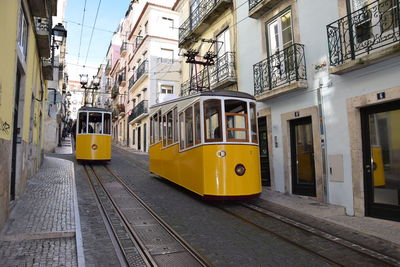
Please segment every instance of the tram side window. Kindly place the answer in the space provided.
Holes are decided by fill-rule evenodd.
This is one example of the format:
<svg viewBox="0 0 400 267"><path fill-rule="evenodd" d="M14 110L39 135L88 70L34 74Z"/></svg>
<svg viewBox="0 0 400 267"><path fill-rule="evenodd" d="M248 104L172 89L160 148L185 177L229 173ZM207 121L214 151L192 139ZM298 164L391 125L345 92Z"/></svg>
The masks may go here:
<svg viewBox="0 0 400 267"><path fill-rule="evenodd" d="M200 115L200 103L196 103L194 106L194 114L195 118L194 122L195 126L195 144L197 144L201 143L201 132Z"/></svg>
<svg viewBox="0 0 400 267"><path fill-rule="evenodd" d="M79 114L79 118L78 133L81 134L86 134L87 132L87 112L80 112Z"/></svg>
<svg viewBox="0 0 400 267"><path fill-rule="evenodd" d="M243 101L237 100L226 100L225 103L226 129L227 135L227 140L232 142L239 141L248 141L247 131L248 133L247 118L247 103Z"/></svg>
<svg viewBox="0 0 400 267"><path fill-rule="evenodd" d="M104 127L103 134L111 134L111 114L107 113L104 113Z"/></svg>
<svg viewBox="0 0 400 267"><path fill-rule="evenodd" d="M256 107L256 104L254 103L250 103L250 115L251 133L252 143L258 143L257 125Z"/></svg>
<svg viewBox="0 0 400 267"><path fill-rule="evenodd" d="M189 147L193 146L193 109L194 108L190 107L185 110L185 134L186 146L184 147Z"/></svg>
<svg viewBox="0 0 400 267"><path fill-rule="evenodd" d="M153 117L150 117L150 144L153 144L154 142L154 131L153 133L154 129L154 121Z"/></svg>
<svg viewBox="0 0 400 267"><path fill-rule="evenodd" d="M158 113L158 141L162 141L162 120L161 109Z"/></svg>
<svg viewBox="0 0 400 267"><path fill-rule="evenodd" d="M221 125L221 105L220 100L214 99L210 100L208 100L204 101L204 111L205 133L205 141L207 142L211 142L222 141L222 133L220 125Z"/></svg>
<svg viewBox="0 0 400 267"><path fill-rule="evenodd" d="M163 132L163 146L166 146L167 144L167 117L165 114L163 117L163 130L162 128Z"/></svg>
<svg viewBox="0 0 400 267"><path fill-rule="evenodd" d="M102 129L103 125L102 122L102 113L94 112L90 112L89 115L89 122L88 131L89 133L100 134L102 133Z"/></svg>
<svg viewBox="0 0 400 267"><path fill-rule="evenodd" d="M153 122L154 134L154 142L158 142L159 137L159 133L158 118L158 114L156 114L155 113Z"/></svg>
<svg viewBox="0 0 400 267"><path fill-rule="evenodd" d="M177 108L176 106L173 110L174 118L174 142L177 142L178 140L178 117Z"/></svg>
<svg viewBox="0 0 400 267"><path fill-rule="evenodd" d="M179 115L179 121L180 137L180 149L184 149L185 145L184 139L185 135L185 129L184 114L182 111Z"/></svg>
<svg viewBox="0 0 400 267"><path fill-rule="evenodd" d="M173 115L172 111L171 111L167 113L167 144L169 145L173 143Z"/></svg>

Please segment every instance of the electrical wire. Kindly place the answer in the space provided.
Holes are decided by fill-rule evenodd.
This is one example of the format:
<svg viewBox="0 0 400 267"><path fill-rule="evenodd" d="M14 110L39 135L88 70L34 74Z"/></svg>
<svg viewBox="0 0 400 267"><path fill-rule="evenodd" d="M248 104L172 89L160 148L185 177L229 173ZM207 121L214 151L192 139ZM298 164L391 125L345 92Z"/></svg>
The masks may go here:
<svg viewBox="0 0 400 267"><path fill-rule="evenodd" d="M78 55L77 64L79 64L80 54L81 46L82 42L83 30L84 21L85 17L86 9L87 0L85 0L84 5L83 14L81 26L80 39L79 44Z"/></svg>
<svg viewBox="0 0 400 267"><path fill-rule="evenodd" d="M101 0L99 0L99 1L95 17L94 23L93 25L91 34L88 47L85 60L85 64L83 65L86 65L88 56L90 49L92 41L94 31L95 25L96 27L97 19L101 3Z"/></svg>

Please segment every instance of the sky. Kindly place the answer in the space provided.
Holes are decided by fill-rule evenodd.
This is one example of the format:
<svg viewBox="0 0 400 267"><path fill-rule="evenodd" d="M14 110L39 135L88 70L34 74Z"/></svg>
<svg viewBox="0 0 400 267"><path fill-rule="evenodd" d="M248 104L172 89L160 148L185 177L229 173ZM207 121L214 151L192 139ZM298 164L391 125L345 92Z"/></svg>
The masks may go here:
<svg viewBox="0 0 400 267"><path fill-rule="evenodd" d="M97 70L101 63L105 63L105 56L110 43L113 32L115 31L121 19L124 17L131 0L86 0L86 9L83 26L82 37L80 46L80 39L82 26L82 20L85 0L68 0L65 13L64 24L67 30L67 51L66 58L68 70L69 80L79 80L79 74L89 74L90 77L96 74ZM96 12L100 2L100 6L91 44L89 51L88 49L93 26L95 21Z"/></svg>

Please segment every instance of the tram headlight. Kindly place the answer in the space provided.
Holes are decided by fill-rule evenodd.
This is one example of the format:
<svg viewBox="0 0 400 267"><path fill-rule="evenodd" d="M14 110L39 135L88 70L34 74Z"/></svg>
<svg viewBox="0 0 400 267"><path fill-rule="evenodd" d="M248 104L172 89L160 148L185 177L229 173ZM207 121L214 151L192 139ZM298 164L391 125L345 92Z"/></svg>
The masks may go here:
<svg viewBox="0 0 400 267"><path fill-rule="evenodd" d="M91 150L97 150L98 146L95 144L93 144L91 148L93 149Z"/></svg>
<svg viewBox="0 0 400 267"><path fill-rule="evenodd" d="M239 176L243 176L245 174L246 170L246 169L243 164L237 164L235 167L235 173Z"/></svg>

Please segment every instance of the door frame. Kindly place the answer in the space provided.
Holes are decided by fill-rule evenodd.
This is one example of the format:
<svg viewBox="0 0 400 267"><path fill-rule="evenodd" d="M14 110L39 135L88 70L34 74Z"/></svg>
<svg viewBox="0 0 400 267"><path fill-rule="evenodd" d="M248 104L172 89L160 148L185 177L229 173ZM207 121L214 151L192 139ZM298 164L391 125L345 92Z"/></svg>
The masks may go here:
<svg viewBox="0 0 400 267"><path fill-rule="evenodd" d="M312 130L312 119L311 115L306 117L298 118L299 119L290 120L290 138L289 136L290 141L291 157L291 169L292 189L291 193L293 194L305 196L316 197L316 183L314 149L314 137L312 141L313 153L312 151L313 161L312 171L313 173L314 183L311 188L301 187L300 185L296 188L295 184L295 180L298 175L297 169L295 166L297 163L298 158L297 157L297 152L295 144L296 139L295 132L295 127L302 125L310 125ZM311 130L312 136L313 137L315 136Z"/></svg>
<svg viewBox="0 0 400 267"><path fill-rule="evenodd" d="M323 157L321 144L320 131L321 130L319 117L318 106L313 106L305 108L296 110L287 113L281 114L282 134L283 153L284 157L285 191L286 193L291 194L292 190L291 157L290 134L290 121L296 119L307 117L312 117L313 146L314 144L314 163L315 173L316 193L316 197L309 197L310 199L314 199L320 202L324 202L325 196L326 195L325 188L325 184L326 182L323 177ZM278 148L280 145L280 141L277 137Z"/></svg>
<svg viewBox="0 0 400 267"><path fill-rule="evenodd" d="M379 203L374 203L374 196L372 180L373 181L372 173L370 143L369 115L381 112L396 110L400 110L400 100L396 100L389 102L375 105L361 108L360 110L361 122L362 150L363 159L362 162L364 173L363 171L364 187L364 201L365 215L367 216L385 219L395 220L400 221L400 204L398 207L391 205Z"/></svg>
<svg viewBox="0 0 400 267"><path fill-rule="evenodd" d="M267 150L266 157L268 169L267 170L267 180L263 179L262 175L262 171L261 173L261 177L262 185L264 186L271 187L272 183L270 167L271 164L269 156L270 147L268 143L269 139L268 129L267 118L264 116L260 116L262 117L257 117L258 129L258 133L259 143L258 141L260 152L260 168L262 164L261 159L261 144L260 140L261 138L260 129L261 129L260 125L260 121L262 121L265 123L266 143ZM267 181L267 183L269 178L269 186L268 184L264 184L264 181Z"/></svg>

